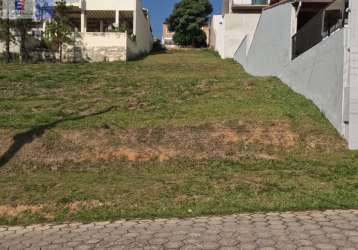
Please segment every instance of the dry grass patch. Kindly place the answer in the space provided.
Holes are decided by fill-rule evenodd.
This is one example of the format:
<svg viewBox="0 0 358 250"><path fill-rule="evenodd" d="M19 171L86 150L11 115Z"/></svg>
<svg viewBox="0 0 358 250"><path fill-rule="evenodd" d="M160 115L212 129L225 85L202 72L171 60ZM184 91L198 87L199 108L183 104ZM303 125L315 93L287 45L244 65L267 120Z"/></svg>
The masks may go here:
<svg viewBox="0 0 358 250"><path fill-rule="evenodd" d="M73 130L55 129L46 131L43 135L28 143L24 142L23 146L17 154L14 160L18 162L34 161L49 165L67 162L114 161L118 160L141 161L157 160L162 161L184 157L201 160L216 158L240 159L249 155L264 159L274 159L278 157L272 154L272 150L293 150L297 145L299 135L292 130L290 125L286 123L254 124L235 123L231 121L230 126L226 124L209 124L197 126L144 128L140 129L93 129ZM11 134L1 132L2 153L15 142L11 139ZM255 151L251 146L260 145L260 151Z"/></svg>
<svg viewBox="0 0 358 250"><path fill-rule="evenodd" d="M13 206L9 205L0 205L0 217L2 217L9 216L14 217L22 213L27 212L33 213L37 213L42 211L44 207L43 205L17 205Z"/></svg>

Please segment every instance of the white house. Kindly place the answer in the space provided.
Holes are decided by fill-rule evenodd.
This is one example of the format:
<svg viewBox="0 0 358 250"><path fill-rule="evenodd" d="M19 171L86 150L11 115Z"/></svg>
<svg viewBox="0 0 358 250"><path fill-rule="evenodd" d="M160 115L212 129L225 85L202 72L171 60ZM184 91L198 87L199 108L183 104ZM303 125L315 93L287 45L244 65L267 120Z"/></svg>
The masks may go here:
<svg viewBox="0 0 358 250"><path fill-rule="evenodd" d="M143 8L142 4L142 0L67 0L66 2L70 7L68 13L73 29L73 37L74 43L63 47L64 54L62 58L66 61L86 61L91 62L102 61L127 60L138 57L150 52L152 48L153 40L149 14L148 10ZM39 3L47 2L43 0L27 0L28 8L33 8L33 18L40 22L44 22L46 18L42 21L41 7ZM16 47L12 50L16 51ZM49 1L50 5L53 2Z"/></svg>
<svg viewBox="0 0 358 250"><path fill-rule="evenodd" d="M285 0L271 6L264 8L257 25L254 34L248 33L241 43L237 44L237 50L234 57L249 73L259 76L275 76L279 78L297 92L302 94L314 102L335 127L347 140L351 149L358 149L358 0Z"/></svg>
<svg viewBox="0 0 358 250"><path fill-rule="evenodd" d="M267 7L267 6L276 2L278 0L223 0L222 15L214 15L211 21L210 30L210 46L218 52L222 58L233 58L235 52L238 46L246 35L251 39L259 20L263 8Z"/></svg>
<svg viewBox="0 0 358 250"><path fill-rule="evenodd" d="M75 40L76 40L75 47L69 45L64 56L71 60L71 58L75 60L98 61L128 60L150 52L152 48L153 40L148 10L142 8L142 0L84 0L70 3L73 7L69 15L76 31Z"/></svg>

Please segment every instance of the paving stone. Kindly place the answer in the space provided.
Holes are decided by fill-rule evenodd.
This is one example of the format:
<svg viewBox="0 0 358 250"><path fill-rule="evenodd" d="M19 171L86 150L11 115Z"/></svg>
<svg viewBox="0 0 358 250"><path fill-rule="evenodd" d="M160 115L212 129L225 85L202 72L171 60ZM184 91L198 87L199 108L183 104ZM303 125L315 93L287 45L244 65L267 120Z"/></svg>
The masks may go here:
<svg viewBox="0 0 358 250"><path fill-rule="evenodd" d="M218 243L212 242L207 242L203 243L200 247L202 248L200 249L211 250L215 250L220 248L220 245Z"/></svg>
<svg viewBox="0 0 358 250"><path fill-rule="evenodd" d="M259 239L256 241L257 245L259 245L261 247L268 247L273 246L277 243L272 239Z"/></svg>
<svg viewBox="0 0 358 250"><path fill-rule="evenodd" d="M184 244L183 242L179 241L171 241L165 244L164 245L165 249L177 249L183 246Z"/></svg>
<svg viewBox="0 0 358 250"><path fill-rule="evenodd" d="M93 246L84 244L80 245L74 248L76 250L88 250L93 249Z"/></svg>
<svg viewBox="0 0 358 250"><path fill-rule="evenodd" d="M349 237L349 240L352 242L357 244L358 246L358 237L356 236L352 237Z"/></svg>
<svg viewBox="0 0 358 250"><path fill-rule="evenodd" d="M239 248L235 247L221 247L220 250L236 250Z"/></svg>
<svg viewBox="0 0 358 250"><path fill-rule="evenodd" d="M0 249L67 249L145 249L149 250L164 249L219 249L226 250L235 249L248 250L252 249L317 250L343 249L348 250L358 250L358 210L331 210L322 212L317 211L292 213L288 212L283 213L247 214L218 217L203 217L183 220L177 219L137 220L133 221L99 222L87 224L76 223L59 225L36 225L25 227L0 227Z"/></svg>
<svg viewBox="0 0 358 250"><path fill-rule="evenodd" d="M221 245L219 246L224 246L228 247L230 246L234 246L238 244L238 240L234 238L225 238L221 239L218 243Z"/></svg>
<svg viewBox="0 0 358 250"><path fill-rule="evenodd" d="M318 249L323 250L336 250L337 248L337 247L331 244L317 244L314 246Z"/></svg>
<svg viewBox="0 0 358 250"><path fill-rule="evenodd" d="M257 249L258 245L257 247L256 243L245 243L247 244L243 244L239 246L239 249L244 250L253 250Z"/></svg>

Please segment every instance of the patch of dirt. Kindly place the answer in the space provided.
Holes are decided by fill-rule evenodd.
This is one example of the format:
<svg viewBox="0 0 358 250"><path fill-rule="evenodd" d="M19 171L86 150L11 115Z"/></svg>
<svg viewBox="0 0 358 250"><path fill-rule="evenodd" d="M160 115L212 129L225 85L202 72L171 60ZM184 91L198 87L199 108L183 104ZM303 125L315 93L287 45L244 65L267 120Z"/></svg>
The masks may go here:
<svg viewBox="0 0 358 250"><path fill-rule="evenodd" d="M44 207L45 206L39 205L19 205L15 206L5 205L0 205L0 216L16 216L22 213L27 212L36 213L41 211Z"/></svg>
<svg viewBox="0 0 358 250"><path fill-rule="evenodd" d="M43 135L30 141L16 142L20 146L12 159L21 162L31 161L40 162L46 165L59 164L68 161L72 162L129 160L130 161L144 161L155 160L164 161L179 157L185 157L195 159L219 158L238 159L248 158L276 160L277 156L272 154L274 148L277 151L294 149L299 140L299 135L293 131L290 125L285 123L274 123L270 125L258 124L244 124L239 122L227 124L212 124L197 126L131 129L114 129L108 128L96 129L74 130L53 129L45 131ZM0 133L1 155L14 143L13 139L14 133Z"/></svg>
<svg viewBox="0 0 358 250"><path fill-rule="evenodd" d="M239 133L233 129L231 128L218 128L210 134L216 139L221 140L225 143L229 143L227 144L233 143L237 143L240 139Z"/></svg>
<svg viewBox="0 0 358 250"><path fill-rule="evenodd" d="M271 145L281 147L286 149L295 146L299 137L295 132L293 132L288 124L275 124L269 127L258 126L254 128L243 135L243 139L250 144L260 144Z"/></svg>
<svg viewBox="0 0 358 250"><path fill-rule="evenodd" d="M328 138L318 135L309 135L304 140L306 147L307 150L328 151L336 151L340 149L345 148L346 143L342 137L340 140L336 140L338 139L332 137ZM329 145L329 147L326 146Z"/></svg>
<svg viewBox="0 0 358 250"><path fill-rule="evenodd" d="M75 212L79 211L84 208L88 209L93 208L103 207L105 204L97 200L90 200L88 201L77 201L67 204L66 207L67 208L71 211L69 212Z"/></svg>
<svg viewBox="0 0 358 250"><path fill-rule="evenodd" d="M57 207L53 204L42 204L40 205L19 205L15 206L7 205L0 205L0 217L15 217L25 212L42 214L45 218L52 219L54 218L52 212L48 211L55 211ZM103 203L97 200L90 200L88 201L76 201L65 205L65 207L69 209L70 213L75 213L83 209L88 209L102 207L109 204Z"/></svg>

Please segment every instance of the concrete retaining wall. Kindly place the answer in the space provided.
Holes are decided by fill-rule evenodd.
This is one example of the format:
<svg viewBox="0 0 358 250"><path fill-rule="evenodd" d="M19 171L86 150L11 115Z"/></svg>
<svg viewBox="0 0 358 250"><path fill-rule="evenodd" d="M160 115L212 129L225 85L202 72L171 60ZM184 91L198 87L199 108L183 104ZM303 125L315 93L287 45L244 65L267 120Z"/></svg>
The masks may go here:
<svg viewBox="0 0 358 250"><path fill-rule="evenodd" d="M302 94L315 103L339 132L344 135L345 131L342 119L343 117L343 81L344 59L344 30L340 30L300 56L285 66L277 76L294 90L299 93Z"/></svg>
<svg viewBox="0 0 358 250"><path fill-rule="evenodd" d="M358 2L351 1L351 11L349 23L349 33L347 28L339 30L312 48L293 60L291 60L291 38L295 31L296 22L295 11L290 2L265 10L262 15L251 43L246 37L240 44L234 56L235 60L242 64L249 73L259 76L277 76L294 90L312 100L320 109L334 126L348 141L350 149L358 149Z"/></svg>
<svg viewBox="0 0 358 250"><path fill-rule="evenodd" d="M248 36L248 40L251 41L261 14L249 13L244 13L236 14L230 13L232 14L226 14L223 16L219 15L213 16L211 24L210 35L210 45L213 49L219 53L222 58L233 58L238 45L240 44L245 37Z"/></svg>
<svg viewBox="0 0 358 250"><path fill-rule="evenodd" d="M358 149L358 0L350 0L350 8L351 10L349 22L349 29L350 55L349 62L350 60L349 69L350 96L349 105L350 110L349 113L349 143L351 148Z"/></svg>
<svg viewBox="0 0 358 250"><path fill-rule="evenodd" d="M282 68L290 62L291 56L291 21L294 10L291 4L287 3L264 11L261 16L251 42L247 41L242 43L241 45L234 55L234 59L241 63L248 72L254 75L263 76L273 76L278 75Z"/></svg>

